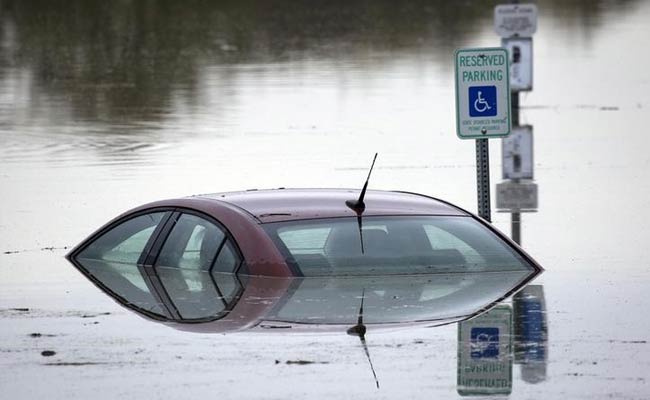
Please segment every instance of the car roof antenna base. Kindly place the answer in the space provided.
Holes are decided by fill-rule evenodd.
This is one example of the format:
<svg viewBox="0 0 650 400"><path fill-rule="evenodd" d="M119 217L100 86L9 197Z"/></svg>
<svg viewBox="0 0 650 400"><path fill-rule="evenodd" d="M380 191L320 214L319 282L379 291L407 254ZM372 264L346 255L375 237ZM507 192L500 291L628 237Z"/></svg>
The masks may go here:
<svg viewBox="0 0 650 400"><path fill-rule="evenodd" d="M345 202L348 207L357 213L357 215L361 215L365 210L365 205L364 200L367 188L372 171L373 170L378 153L375 153L367 178L360 193L359 199L353 200L348 200Z"/></svg>

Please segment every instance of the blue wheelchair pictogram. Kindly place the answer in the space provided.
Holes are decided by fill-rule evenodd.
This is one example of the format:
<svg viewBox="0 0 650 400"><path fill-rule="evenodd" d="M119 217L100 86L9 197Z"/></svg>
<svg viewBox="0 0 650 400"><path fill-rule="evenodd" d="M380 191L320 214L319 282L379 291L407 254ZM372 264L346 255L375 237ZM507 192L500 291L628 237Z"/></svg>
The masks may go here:
<svg viewBox="0 0 650 400"><path fill-rule="evenodd" d="M470 334L470 348L471 352L470 354L472 359L491 358L498 358L499 354L499 328L486 328L480 327L478 328L472 328Z"/></svg>
<svg viewBox="0 0 650 400"><path fill-rule="evenodd" d="M470 117L480 117L497 116L497 93L496 86L473 86L468 88L469 108L469 113Z"/></svg>

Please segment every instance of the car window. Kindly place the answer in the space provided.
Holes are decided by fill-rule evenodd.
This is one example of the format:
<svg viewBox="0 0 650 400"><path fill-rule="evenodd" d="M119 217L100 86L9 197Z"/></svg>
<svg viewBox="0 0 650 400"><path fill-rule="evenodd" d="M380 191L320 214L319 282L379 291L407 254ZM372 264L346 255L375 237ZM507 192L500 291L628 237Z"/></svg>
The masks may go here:
<svg viewBox="0 0 650 400"><path fill-rule="evenodd" d="M200 217L189 214L182 214L178 219L163 246L158 257L156 264L162 266L178 268L186 270L209 270L216 254L225 237L224 232L214 224Z"/></svg>
<svg viewBox="0 0 650 400"><path fill-rule="evenodd" d="M289 262L297 266L305 276L352 275L481 271L503 271L532 269L529 263L494 233L470 217L430 216L402 216L380 217L371 216L362 218L362 228L360 229L356 218L344 218L282 222L265 224L264 228L274 240Z"/></svg>
<svg viewBox="0 0 650 400"><path fill-rule="evenodd" d="M156 299L144 278L142 268L135 264L109 262L101 260L83 259L78 259L78 261L88 273L105 287L120 297L128 304L137 308L162 316L168 317L167 312L163 304Z"/></svg>
<svg viewBox="0 0 650 400"><path fill-rule="evenodd" d="M332 228L330 227L326 227L310 226L303 229L287 230L282 230L278 232L278 234L287 247L292 249L292 254L324 254L324 247Z"/></svg>
<svg viewBox="0 0 650 400"><path fill-rule="evenodd" d="M219 254L217 258L213 267L213 271L217 272L226 273L233 273L239 265L241 261L231 242L228 240L224 245Z"/></svg>
<svg viewBox="0 0 650 400"><path fill-rule="evenodd" d="M242 262L237 252L231 242L228 239L224 244L216 260L211 273L226 302L232 301L240 289L239 283L234 273Z"/></svg>
<svg viewBox="0 0 650 400"><path fill-rule="evenodd" d="M478 268L485 263L485 259L474 249L466 243L448 231L432 224L423 224L423 228L433 250L438 251L457 251L464 257L468 270L473 270L475 266Z"/></svg>
<svg viewBox="0 0 650 400"><path fill-rule="evenodd" d="M165 213L163 212L157 212L143 215L130 219L116 226L102 235L85 248L79 255L79 257L90 259L136 264L138 261L144 248L156 227L160 222Z"/></svg>
<svg viewBox="0 0 650 400"><path fill-rule="evenodd" d="M143 270L137 263L146 245L155 229L161 221L165 213L159 212L142 215L130 219L114 227L93 241L74 258L89 274L106 288L115 293L128 303L156 314L164 315L163 306L156 300L143 276Z"/></svg>
<svg viewBox="0 0 650 400"><path fill-rule="evenodd" d="M155 265L156 272L167 294L183 320L202 319L216 316L225 309L228 302L232 297L225 296L219 288L211 273L212 269L223 269L231 273L235 270L229 266L235 262L231 243L223 244L226 239L225 233L221 228L205 219L191 214L181 214L163 245ZM234 284L229 279L223 279L224 290L231 291Z"/></svg>

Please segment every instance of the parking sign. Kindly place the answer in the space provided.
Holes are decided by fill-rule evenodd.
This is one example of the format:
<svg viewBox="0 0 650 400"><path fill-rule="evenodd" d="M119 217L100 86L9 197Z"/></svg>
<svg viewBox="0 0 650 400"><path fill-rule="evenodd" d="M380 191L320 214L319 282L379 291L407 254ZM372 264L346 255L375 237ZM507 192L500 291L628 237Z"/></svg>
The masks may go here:
<svg viewBox="0 0 650 400"><path fill-rule="evenodd" d="M507 395L511 393L512 387L512 366L513 362L512 351L512 308L508 305L503 304L497 306L488 312L466 321L460 322L458 326L458 354L457 391L461 396L488 395Z"/></svg>
<svg viewBox="0 0 650 400"><path fill-rule="evenodd" d="M507 51L502 48L477 48L475 49L460 49L456 51L456 97L457 135L462 139L476 139L481 138L504 137L510 133L510 97L509 74L509 59Z"/></svg>

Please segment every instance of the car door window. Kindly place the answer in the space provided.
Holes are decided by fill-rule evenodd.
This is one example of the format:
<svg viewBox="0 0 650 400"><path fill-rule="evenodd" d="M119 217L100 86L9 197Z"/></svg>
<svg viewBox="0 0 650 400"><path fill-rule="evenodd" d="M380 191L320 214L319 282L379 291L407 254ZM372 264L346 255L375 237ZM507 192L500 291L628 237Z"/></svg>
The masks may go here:
<svg viewBox="0 0 650 400"><path fill-rule="evenodd" d="M216 257L219 249L224 247L225 233L221 228L203 218L190 214L181 214L165 242L161 250L155 265L156 272L166 292L182 320L203 319L216 316L225 309L227 302L212 278L210 271L212 266L226 262L218 260L229 258L225 256Z"/></svg>
<svg viewBox="0 0 650 400"><path fill-rule="evenodd" d="M231 301L236 294L239 288L239 284L234 274L241 263L241 260L229 239L224 243L212 269L212 276L217 284L223 296L227 302Z"/></svg>
<svg viewBox="0 0 650 400"><path fill-rule="evenodd" d="M200 217L189 214L182 214L178 218L174 227L165 242L161 250L156 264L160 266L172 267L190 271L209 270L216 254L225 236L224 232L214 224Z"/></svg>
<svg viewBox="0 0 650 400"><path fill-rule="evenodd" d="M137 263L153 233L164 217L165 212L156 212L135 217L117 225L100 236L83 249L75 258L75 259L88 274L97 281L106 289L113 292L132 305L157 314L164 315L163 307L154 297L148 284L143 276L143 269Z"/></svg>

